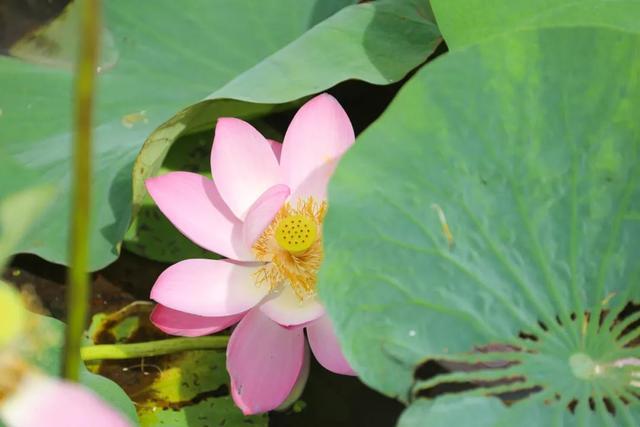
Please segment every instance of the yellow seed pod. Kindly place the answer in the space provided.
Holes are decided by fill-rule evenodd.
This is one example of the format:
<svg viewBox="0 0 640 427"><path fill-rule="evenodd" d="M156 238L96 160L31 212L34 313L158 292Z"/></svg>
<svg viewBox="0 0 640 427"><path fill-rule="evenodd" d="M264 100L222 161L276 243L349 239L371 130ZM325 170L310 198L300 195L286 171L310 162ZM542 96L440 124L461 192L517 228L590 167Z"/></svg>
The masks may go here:
<svg viewBox="0 0 640 427"><path fill-rule="evenodd" d="M26 313L19 294L10 286L0 281L0 323L2 326L0 329L0 349L7 345L19 335L22 330L25 323L25 317Z"/></svg>
<svg viewBox="0 0 640 427"><path fill-rule="evenodd" d="M317 226L314 220L304 215L293 215L285 218L280 221L276 229L275 236L277 242L281 247L289 252L294 254L302 252L308 249L317 239Z"/></svg>

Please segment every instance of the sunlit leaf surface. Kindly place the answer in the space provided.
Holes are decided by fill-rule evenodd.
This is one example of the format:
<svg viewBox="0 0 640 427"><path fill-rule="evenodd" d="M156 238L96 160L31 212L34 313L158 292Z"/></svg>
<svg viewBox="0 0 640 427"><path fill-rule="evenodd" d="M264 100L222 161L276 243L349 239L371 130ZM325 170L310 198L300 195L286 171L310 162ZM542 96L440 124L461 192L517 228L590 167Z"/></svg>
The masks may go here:
<svg viewBox="0 0 640 427"><path fill-rule="evenodd" d="M564 29L517 32L450 54L420 71L403 89L381 119L368 129L344 158L330 186L330 209L325 223L326 259L320 275L320 293L338 326L346 354L366 383L388 394L409 401L433 395L446 384L467 384L467 392L455 396L498 396L518 402L508 409L493 398L435 400L431 414L448 411L444 420L463 422L469 404L491 414L481 425L514 425L516 419L536 419L540 413L565 425L636 425L640 419L635 368L625 358L638 358L636 313L630 316L629 303L640 303L638 256L640 249L640 96L640 37L626 32L594 28ZM428 359L439 361L455 371L449 375L430 376L421 373Z"/></svg>
<svg viewBox="0 0 640 427"><path fill-rule="evenodd" d="M559 26L572 27L597 26L607 28L613 28L636 33L640 32L640 0L524 0L430 0L440 28L450 49L454 49L478 42L490 37L516 30Z"/></svg>

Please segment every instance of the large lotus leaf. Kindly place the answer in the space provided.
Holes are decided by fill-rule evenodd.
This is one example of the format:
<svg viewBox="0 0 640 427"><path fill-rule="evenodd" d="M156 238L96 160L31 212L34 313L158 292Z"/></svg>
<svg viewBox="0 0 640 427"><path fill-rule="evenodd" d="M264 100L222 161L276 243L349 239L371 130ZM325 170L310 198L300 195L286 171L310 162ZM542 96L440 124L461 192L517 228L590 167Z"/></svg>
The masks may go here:
<svg viewBox="0 0 640 427"><path fill-rule="evenodd" d="M35 365L49 375L56 376L60 375L62 363L65 325L57 319L33 314L32 319L29 323L31 328L27 336L29 344L25 349L25 356ZM91 389L112 406L124 414L138 425L137 420L136 410L132 402L122 389L115 383L105 377L91 373L82 364L80 372L80 383Z"/></svg>
<svg viewBox="0 0 640 427"><path fill-rule="evenodd" d="M325 226L326 258L320 273L319 291L335 323L347 357L366 383L387 394L406 400L445 392L452 385L467 387L460 396L510 395L519 402L512 407L524 418L535 418L543 405L557 415L558 425L585 425L592 406L600 415L594 419L606 426L614 421L604 407L616 412L616 421L630 425L640 422L637 374L639 313L627 304L640 302L640 120L640 35L599 28L561 29L516 32L449 54L419 71L404 87L382 117L365 132L343 159L330 185L330 207ZM452 374L426 375L427 360L436 360L453 370ZM466 409L462 401L451 416Z"/></svg>
<svg viewBox="0 0 640 427"><path fill-rule="evenodd" d="M534 417L530 413L522 413L522 407L518 406L513 410L507 409L497 398L489 399L478 397L466 397L458 398L447 396L432 403L421 399L404 412L398 423L398 427L420 427L424 426L435 427L463 426L488 427L499 425L507 426L530 427L548 426L553 425L554 419L562 418L563 414L554 414L550 411L546 411L542 405L538 407ZM593 427L599 426L601 420L593 417Z"/></svg>
<svg viewBox="0 0 640 427"><path fill-rule="evenodd" d="M55 194L55 187L45 184L30 187L26 184L35 178L34 173L7 158L0 171L0 268L4 266L5 262L22 240L42 212L51 202ZM0 158L6 155L0 146Z"/></svg>
<svg viewBox="0 0 640 427"><path fill-rule="evenodd" d="M456 0L430 0L440 28L449 48L454 49L480 41L488 37L519 29L559 26L599 26L640 33L640 0L634 0Z"/></svg>
<svg viewBox="0 0 640 427"><path fill-rule="evenodd" d="M103 63L99 74L95 126L95 168L92 181L91 266L94 270L116 259L119 244L129 224L131 201L131 166L147 135L180 110L199 100L302 34L316 23L353 1L349 0L269 0L258 3L251 0L179 1L162 0L152 3L114 0L105 3L105 34L109 34L109 61ZM72 73L69 67L39 65L0 55L0 141L12 160L37 172L34 182L47 182L56 186L60 195L17 250L35 253L53 262L66 263L70 200L71 106ZM48 34L39 38L49 44L49 52L60 52L68 31L58 30L63 23L74 25L66 13L50 23ZM0 169L4 169L8 156L0 157Z"/></svg>
<svg viewBox="0 0 640 427"><path fill-rule="evenodd" d="M348 7L319 24L295 41L245 72L212 94L209 98L229 98L262 103L279 103L299 98L328 88L342 81L354 78L376 84L390 84L404 77L410 70L426 60L440 40L440 34L434 23L434 19L428 2L419 0L382 0Z"/></svg>
<svg viewBox="0 0 640 427"><path fill-rule="evenodd" d="M587 411L581 412L576 416L560 405L550 408L542 402L530 405L516 405L509 409L496 398L474 397L461 397L447 396L432 402L421 399L407 409L403 414L398 422L398 427L439 427L460 426L487 427L509 427L513 426L526 427L577 425L584 427L613 427L618 426L633 427L637 425L637 420L640 415L636 408L633 417L628 414L622 414L614 418L607 416L603 410L598 414L591 414Z"/></svg>
<svg viewBox="0 0 640 427"><path fill-rule="evenodd" d="M350 6L317 25L293 42L246 71L209 96L207 101L197 105L173 120L149 138L138 157L134 170L134 206L137 214L126 238L128 248L144 256L163 261L175 261L204 253L179 235L163 217L146 193L143 183L147 177L175 170L209 171L208 155L211 145L211 129L220 115L255 119L273 110L295 107L298 103L283 104L329 88L344 80L356 79L376 84L388 84L399 80L428 57L441 40L427 2L419 0L384 0ZM190 139L175 139L182 132L193 132L207 128L209 140L198 149L199 159L176 146L183 144L192 146Z"/></svg>

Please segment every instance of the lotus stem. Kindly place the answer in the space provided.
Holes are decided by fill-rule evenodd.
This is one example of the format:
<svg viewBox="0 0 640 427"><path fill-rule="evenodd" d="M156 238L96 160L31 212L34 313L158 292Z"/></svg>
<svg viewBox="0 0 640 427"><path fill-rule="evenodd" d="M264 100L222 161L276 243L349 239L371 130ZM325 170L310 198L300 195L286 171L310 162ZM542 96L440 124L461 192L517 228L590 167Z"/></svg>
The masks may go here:
<svg viewBox="0 0 640 427"><path fill-rule="evenodd" d="M70 265L66 300L68 312L62 375L68 380L78 381L81 362L80 350L88 312L89 282L89 237L91 170L91 149L93 105L98 53L100 26L100 9L99 0L82 0L77 3L80 10L79 46L74 85L74 93L75 99L72 174L73 197L71 211L70 244Z"/></svg>
<svg viewBox="0 0 640 427"><path fill-rule="evenodd" d="M106 344L86 346L81 349L82 360L128 359L157 356L192 350L216 350L225 349L229 340L229 336L204 336L206 337L188 338L174 338L147 342L126 344Z"/></svg>

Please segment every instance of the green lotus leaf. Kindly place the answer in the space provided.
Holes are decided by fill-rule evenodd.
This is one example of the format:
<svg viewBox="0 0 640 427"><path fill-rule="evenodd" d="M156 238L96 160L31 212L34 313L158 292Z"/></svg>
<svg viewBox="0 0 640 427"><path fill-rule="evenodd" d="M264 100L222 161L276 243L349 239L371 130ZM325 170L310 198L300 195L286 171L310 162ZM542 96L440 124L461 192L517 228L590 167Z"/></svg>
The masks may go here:
<svg viewBox="0 0 640 427"><path fill-rule="evenodd" d="M447 427L452 425L482 427L487 427L499 425L510 426L533 427L553 425L554 419L562 418L563 414L555 414L544 409L544 405L539 405L534 411L529 408L523 412L521 407L516 407L512 410L506 408L497 398L489 399L478 397L467 397L457 398L448 396L433 402L421 399L404 412L398 423L398 427L417 427L421 426L438 427ZM599 420L593 419L593 427L598 426Z"/></svg>
<svg viewBox="0 0 640 427"><path fill-rule="evenodd" d="M613 28L636 33L640 32L640 0L507 0L431 0L432 7L443 35L450 49L455 49L478 42L489 37L520 29L561 26L574 27L595 26L607 28Z"/></svg>
<svg viewBox="0 0 640 427"><path fill-rule="evenodd" d="M6 261L28 232L40 215L51 203L55 195L55 188L47 183L29 187L28 183L36 178L34 172L21 166L10 159L0 146L0 157L3 166L0 170L0 218L0 267L3 267Z"/></svg>
<svg viewBox="0 0 640 427"><path fill-rule="evenodd" d="M356 79L375 84L389 84L400 80L412 69L425 61L440 41L440 36L428 3L418 0L381 0L351 6L342 10L310 30L293 42L243 73L209 96L210 99L227 98L264 103L280 103L300 98L327 89L342 81Z"/></svg>
<svg viewBox="0 0 640 427"><path fill-rule="evenodd" d="M260 118L272 112L294 108L300 103L299 99L327 89L342 81L356 79L380 85L396 82L421 63L432 53L440 41L440 36L427 3L420 0L384 0L346 7L308 31L291 43L238 76L209 96L206 101L196 105L176 116L147 140L136 161L133 177L134 220L125 240L127 248L143 256L162 261L176 261L192 257L211 256L179 234L160 212L147 194L143 183L146 178L175 170L211 173L208 161L212 135L212 128L218 117L229 116L252 120L268 136L281 140L282 135L268 135L272 130L261 128ZM196 142L185 133L203 131Z"/></svg>
<svg viewBox="0 0 640 427"><path fill-rule="evenodd" d="M319 279L319 292L335 322L346 356L365 382L384 393L418 403L431 417L444 410L451 426L472 406L494 414L483 425L514 425L514 413L522 419L536 419L541 411L553 414L553 425L637 425L640 421L638 392L640 273L640 94L640 35L610 29L594 28L560 28L510 33L448 54L420 70L404 87L381 118L365 131L341 162L329 188L330 206L324 229L326 257ZM422 400L456 392L458 402L434 400L432 407ZM451 372L427 373L435 361ZM513 404L508 409L495 396Z"/></svg>
<svg viewBox="0 0 640 427"><path fill-rule="evenodd" d="M152 7L144 2L116 0L104 3L104 20L103 55L99 72L94 134L94 173L92 181L91 267L96 270L117 258L120 243L130 222L131 202L131 168L136 156L149 134L180 111L204 98L213 91L298 37L315 24L353 1L349 0L272 0L260 2L259 7L251 0L201 2L194 0L175 2L167 0L155 1ZM71 11L67 11L33 34L50 48L42 52L8 49L22 59L0 55L0 140L8 155L0 157L0 170L5 168L5 162L14 162L34 172L27 184L49 183L57 188L58 196L17 248L17 252L31 252L56 263L66 263L69 229L71 133L72 127L72 68L68 63L68 26L74 24ZM49 61L45 54L52 54L53 61Z"/></svg>

